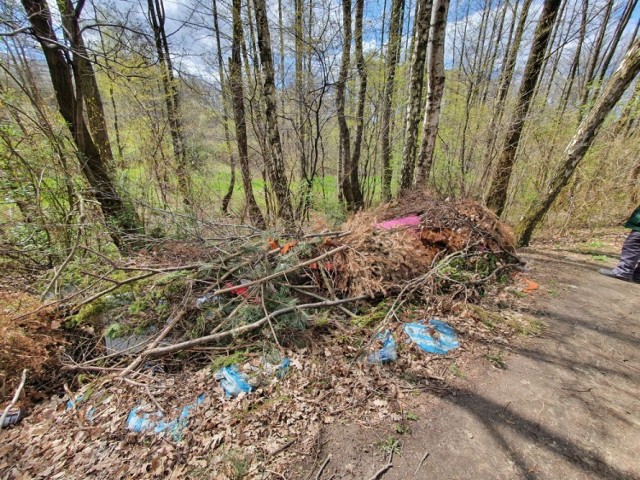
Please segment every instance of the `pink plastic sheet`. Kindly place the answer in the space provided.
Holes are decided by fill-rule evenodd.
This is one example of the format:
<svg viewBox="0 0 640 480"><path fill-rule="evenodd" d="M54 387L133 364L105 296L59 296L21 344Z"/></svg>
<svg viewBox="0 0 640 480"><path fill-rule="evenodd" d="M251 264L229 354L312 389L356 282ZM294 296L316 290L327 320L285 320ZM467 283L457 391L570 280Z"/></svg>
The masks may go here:
<svg viewBox="0 0 640 480"><path fill-rule="evenodd" d="M413 230L417 230L420 224L420 218L414 214L410 216L393 219L378 223L374 224L376 228L388 230L398 228L405 228Z"/></svg>

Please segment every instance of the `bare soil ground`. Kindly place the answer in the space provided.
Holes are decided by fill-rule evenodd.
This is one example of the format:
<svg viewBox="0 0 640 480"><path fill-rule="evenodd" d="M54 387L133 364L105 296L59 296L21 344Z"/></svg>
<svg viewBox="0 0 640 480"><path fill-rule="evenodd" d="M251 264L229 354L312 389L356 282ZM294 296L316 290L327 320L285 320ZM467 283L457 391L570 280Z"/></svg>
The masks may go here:
<svg viewBox="0 0 640 480"><path fill-rule="evenodd" d="M393 467L380 477L385 480L404 479L635 479L640 478L640 310L640 285L623 282L598 275L597 268L615 264L620 244L619 234L611 244L583 242L580 247L566 246L561 249L546 247L523 252L531 270L528 275L541 285L529 309L547 325L542 335L505 346L504 356L465 367L450 385L450 393L445 395L420 394L403 407L405 422L389 421L383 426L369 427L367 418L333 425L324 431L320 441L321 447L312 465L307 466L308 478L370 479L389 461L389 451L394 449ZM315 477L322 462L331 455L321 476Z"/></svg>

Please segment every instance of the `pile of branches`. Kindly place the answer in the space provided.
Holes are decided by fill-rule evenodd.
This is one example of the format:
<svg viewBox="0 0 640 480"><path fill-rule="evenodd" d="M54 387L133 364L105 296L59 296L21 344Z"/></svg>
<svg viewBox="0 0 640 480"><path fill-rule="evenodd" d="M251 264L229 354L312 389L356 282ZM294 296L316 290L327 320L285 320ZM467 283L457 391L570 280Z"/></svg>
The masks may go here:
<svg viewBox="0 0 640 480"><path fill-rule="evenodd" d="M152 359L185 351L200 352L223 347L227 352L237 347L239 338L250 338L260 331L281 348L283 343L313 322L315 312L333 309L332 320L356 316L373 303L387 297L395 297L388 318L408 301L448 289L454 295L475 291L517 262L512 233L493 214L474 202L440 200L423 192L403 201L386 204L375 210L354 215L337 231L312 233L295 238L270 234L247 227L220 225L216 236L197 243L159 241L146 253L122 263L93 250L89 252L107 267L102 274L93 273L94 282L57 302L69 323L83 323L93 314L92 327L97 333L114 331L113 318L120 318L119 330L140 331L140 319L147 319L144 341L127 350L112 352L95 345L70 354L65 363L68 370L112 370L124 377ZM419 224L400 228L380 227L381 221L408 215L419 216Z"/></svg>
<svg viewBox="0 0 640 480"><path fill-rule="evenodd" d="M342 292L352 295L366 293L370 295L381 293L388 295L396 293L407 283L434 269L438 263L449 265L453 259L468 283L476 283L520 262L515 255L515 238L509 227L500 221L496 215L478 203L470 200L456 200L440 199L430 193L418 190L373 210L356 214L346 222L344 228L348 233L337 243L351 247L338 256L338 272L336 282ZM392 228L382 227L381 222L399 218L414 219L417 224Z"/></svg>

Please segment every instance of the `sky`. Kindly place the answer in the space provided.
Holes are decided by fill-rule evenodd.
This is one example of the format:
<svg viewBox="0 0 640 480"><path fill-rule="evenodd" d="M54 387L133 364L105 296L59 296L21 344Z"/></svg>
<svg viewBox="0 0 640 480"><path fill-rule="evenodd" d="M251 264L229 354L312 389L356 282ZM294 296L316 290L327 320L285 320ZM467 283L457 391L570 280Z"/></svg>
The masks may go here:
<svg viewBox="0 0 640 480"><path fill-rule="evenodd" d="M216 83L217 75L215 38L212 26L211 0L164 0L167 19L166 27L174 59L174 66L178 74L193 76ZM468 49L477 45L477 33L485 1L491 1L490 19L495 17L505 3L500 0L451 0L447 29L445 52L445 65L450 68L458 57L461 39L466 24ZM325 32L317 47L326 63L317 62L318 68L322 67L332 76L338 68L341 52L341 40L340 29L342 12L340 0L316 0L315 19L313 26L314 36L319 37ZM99 17L107 16L112 23L125 19L146 29L146 0L88 0L84 12L84 18L94 18L94 7L99 13ZM381 28L383 17L388 24L391 0L365 0L365 20L364 46L366 53L382 52L387 38L381 39ZM563 31L568 32L569 41L563 50L563 58L572 58L580 22L570 18L574 8L577 13L583 0L568 0ZM543 0L534 0L528 18L523 43L519 57L518 68L522 68L527 56L531 40ZM229 0L218 0L221 31L225 60L228 55L229 35ZM269 10L271 37L275 61L279 61L278 49L279 38L277 1L271 0L267 2ZM408 17L413 15L416 0L406 0L403 48L408 47L412 25ZM621 56L640 17L640 5L634 11L619 48ZM282 0L285 27L293 22L292 0ZM591 0L589 6L596 19L606 0ZM56 0L48 0L56 23L60 24ZM292 56L287 54L285 58L285 69L288 78L293 68ZM508 28L505 28L498 45L501 52L506 47ZM292 35L285 33L285 49L289 52L293 51ZM85 32L85 39L90 42L98 37L95 31L90 29ZM598 21L586 36L589 43L597 33ZM613 12L618 12L624 4L621 0L617 0ZM512 15L509 9L505 20L508 26Z"/></svg>

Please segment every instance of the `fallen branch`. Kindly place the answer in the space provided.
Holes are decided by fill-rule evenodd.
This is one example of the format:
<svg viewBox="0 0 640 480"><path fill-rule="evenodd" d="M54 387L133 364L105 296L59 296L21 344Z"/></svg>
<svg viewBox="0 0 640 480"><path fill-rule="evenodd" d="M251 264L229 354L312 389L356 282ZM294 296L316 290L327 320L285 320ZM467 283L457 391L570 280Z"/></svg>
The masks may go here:
<svg viewBox="0 0 640 480"><path fill-rule="evenodd" d="M383 467L374 474L370 479L371 480L377 480L386 472L393 467L393 463L389 463Z"/></svg>
<svg viewBox="0 0 640 480"><path fill-rule="evenodd" d="M182 308L173 318L151 344L128 366L119 374L120 377L124 377L139 366L143 362L145 357L146 357L145 352L155 349L160 343L171 331L184 316L186 312L186 307L183 306Z"/></svg>
<svg viewBox="0 0 640 480"><path fill-rule="evenodd" d="M5 419L7 416L9 411L13 408L17 401L24 387L26 380L27 369L24 369L22 373L21 381L11 401L8 406L4 410L2 415L0 418L0 429L2 429L4 424Z"/></svg>
<svg viewBox="0 0 640 480"><path fill-rule="evenodd" d="M210 343L249 332L260 328L270 320L278 316L298 310L313 308L329 307L346 303L362 300L368 298L365 294L360 296L344 299L305 304L288 307L275 311L253 323L249 324L226 331L175 344L162 347L150 348L141 353L139 357L141 359L139 363L146 358L151 357L155 357L169 354L205 344Z"/></svg>
<svg viewBox="0 0 640 480"><path fill-rule="evenodd" d="M78 309L85 305L90 303L103 296L123 286L158 274L186 270L195 270L201 268L203 264L196 264L192 265L187 265L154 269L144 269L145 273L134 277L129 278L118 282L114 285L93 295L74 306L74 309Z"/></svg>
<svg viewBox="0 0 640 480"><path fill-rule="evenodd" d="M343 245L333 249L319 256L291 267L256 280L245 283L240 286L229 287L217 290L212 293L215 296L235 291L239 288L248 288L282 276L286 275L304 267L320 261L350 247L347 245Z"/></svg>
<svg viewBox="0 0 640 480"><path fill-rule="evenodd" d="M414 477L416 476L419 470L423 464L430 454L429 452L426 452L420 461L414 473Z"/></svg>
<svg viewBox="0 0 640 480"><path fill-rule="evenodd" d="M330 454L329 453L327 457L321 466L318 472L315 477L315 480L319 480L324 470L331 459L332 455Z"/></svg>
<svg viewBox="0 0 640 480"><path fill-rule="evenodd" d="M329 301L328 299L317 294L303 289L296 286L291 286L292 289L302 294L316 299L325 301ZM342 306L337 306L338 309L352 318L355 318L359 315L357 315L346 308Z"/></svg>

